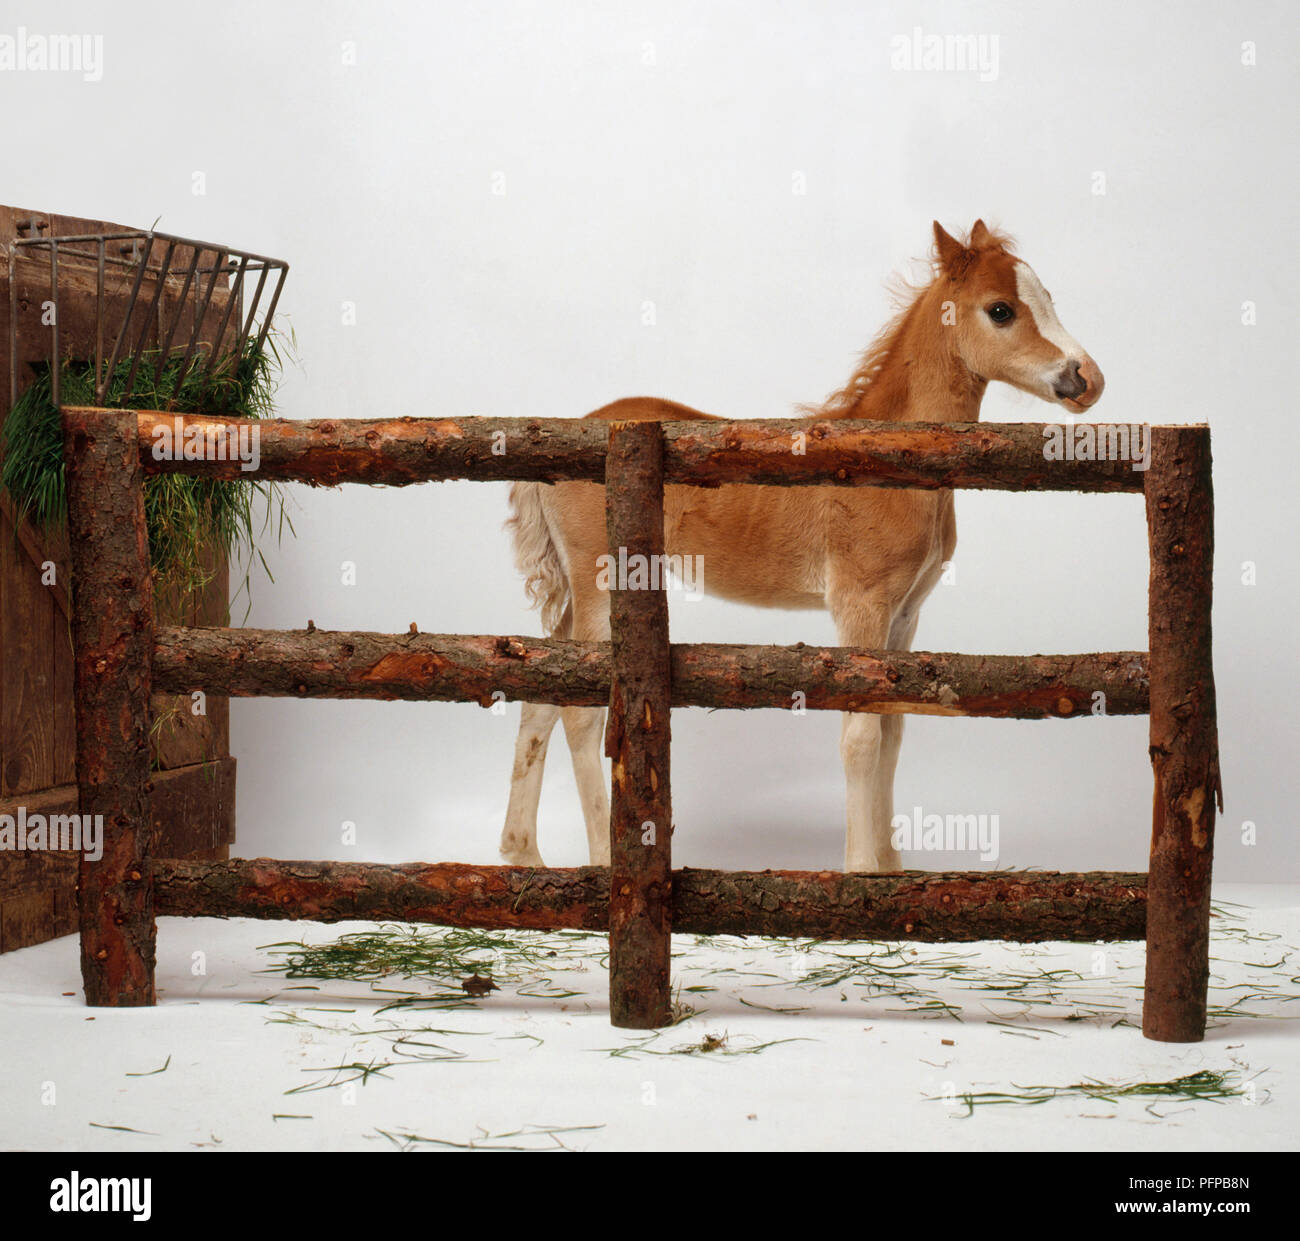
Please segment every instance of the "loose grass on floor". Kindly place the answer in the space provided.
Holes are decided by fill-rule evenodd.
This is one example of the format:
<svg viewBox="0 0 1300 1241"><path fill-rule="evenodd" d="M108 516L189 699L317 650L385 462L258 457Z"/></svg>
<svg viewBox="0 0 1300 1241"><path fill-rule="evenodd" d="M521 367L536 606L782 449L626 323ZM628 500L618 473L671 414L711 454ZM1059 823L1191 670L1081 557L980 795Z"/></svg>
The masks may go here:
<svg viewBox="0 0 1300 1241"><path fill-rule="evenodd" d="M1093 1079L1061 1086L1040 1085L1017 1087L1010 1091L959 1092L934 1097L935 1101L960 1103L966 1106L966 1118L973 1116L977 1107L1012 1104L1038 1105L1060 1098L1083 1098L1115 1103L1131 1099L1151 1099L1145 1110L1158 1117L1162 1114L1152 1109L1155 1101L1175 1103L1208 1101L1223 1102L1232 1099L1247 1099L1260 1103L1267 1099L1256 1099L1248 1084L1236 1070L1203 1070L1174 1079L1163 1081L1141 1081L1124 1084L1109 1083Z"/></svg>

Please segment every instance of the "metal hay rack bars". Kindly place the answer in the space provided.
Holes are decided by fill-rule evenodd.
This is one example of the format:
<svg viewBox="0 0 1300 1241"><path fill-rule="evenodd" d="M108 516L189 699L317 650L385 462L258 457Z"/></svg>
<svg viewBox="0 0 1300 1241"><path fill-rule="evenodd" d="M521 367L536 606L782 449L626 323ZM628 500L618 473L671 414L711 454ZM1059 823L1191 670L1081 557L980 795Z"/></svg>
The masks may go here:
<svg viewBox="0 0 1300 1241"><path fill-rule="evenodd" d="M67 357L93 363L96 403L104 405L118 365L130 361L123 388L113 390L114 404L128 404L143 369L152 368L155 388L166 366L179 358L175 391L193 371L203 386L248 350L259 356L265 344L289 266L284 261L230 247L152 230L123 229L63 235L43 235L49 222L34 215L18 225L27 236L18 236L9 244L9 312L10 408L18 400L21 346L20 269L42 263L49 300L42 305L38 323L47 335L52 402L60 404L60 367ZM93 299L93 313L76 315L65 330L65 305L73 294ZM29 269L25 286L32 296L33 274Z"/></svg>

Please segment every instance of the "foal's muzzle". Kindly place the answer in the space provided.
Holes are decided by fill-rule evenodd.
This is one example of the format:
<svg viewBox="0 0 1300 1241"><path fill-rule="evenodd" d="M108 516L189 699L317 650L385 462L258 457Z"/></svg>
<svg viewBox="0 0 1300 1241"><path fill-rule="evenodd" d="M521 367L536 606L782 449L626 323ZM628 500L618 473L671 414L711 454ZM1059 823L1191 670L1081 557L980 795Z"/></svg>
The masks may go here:
<svg viewBox="0 0 1300 1241"><path fill-rule="evenodd" d="M1078 411L1089 408L1099 399L1104 388L1104 377L1091 358L1086 357L1081 361L1070 360L1055 380L1053 391L1057 399Z"/></svg>

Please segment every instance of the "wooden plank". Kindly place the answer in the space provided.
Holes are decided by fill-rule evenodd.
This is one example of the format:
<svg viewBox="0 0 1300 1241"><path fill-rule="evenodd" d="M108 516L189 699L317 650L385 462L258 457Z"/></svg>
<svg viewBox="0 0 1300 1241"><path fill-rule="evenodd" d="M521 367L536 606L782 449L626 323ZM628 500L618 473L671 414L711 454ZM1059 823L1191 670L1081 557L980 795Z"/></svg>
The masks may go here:
<svg viewBox="0 0 1300 1241"><path fill-rule="evenodd" d="M8 662L5 641L5 627L3 619L9 607L8 597L9 591L8 581L11 571L13 533L12 524L6 521L4 514L0 512L0 721L5 718L6 685L5 668ZM3 787L3 773L6 767L9 744L8 737L0 723L0 787Z"/></svg>
<svg viewBox="0 0 1300 1241"><path fill-rule="evenodd" d="M52 627L51 646L53 677L52 702L54 717L54 765L52 781L56 786L74 783L76 778L75 765L75 715L73 698L74 656L70 619L61 611L55 607L52 611Z"/></svg>
<svg viewBox="0 0 1300 1241"><path fill-rule="evenodd" d="M189 691L203 687L194 686L175 694L154 693L151 702L153 721L151 740L154 765L162 769L172 769L209 761L229 754L229 699L205 692L201 713L196 714L196 704ZM227 622L228 569L225 556L209 547L204 554L204 570L213 575L204 590L181 595L174 591L155 593L156 613L162 623L190 626L221 625Z"/></svg>
<svg viewBox="0 0 1300 1241"><path fill-rule="evenodd" d="M43 271L48 289L48 265L37 265L20 255L17 262L19 297L18 314L20 323L24 325L19 333L18 388L20 392L28 386L33 373L31 363L48 356L47 330L43 329L34 333L33 329L39 326L39 305L33 315L31 303L34 296L38 304L40 295L35 286ZM10 310L8 260L9 243L20 236L17 224L34 216L48 222L48 215L21 208L0 205L0 299L0 408L7 413L10 399ZM23 232L21 236L31 236L30 232Z"/></svg>
<svg viewBox="0 0 1300 1241"><path fill-rule="evenodd" d="M151 697L151 749L156 767L165 770L184 767L217 758L218 739L211 714L195 715L189 694L175 695L154 693Z"/></svg>
<svg viewBox="0 0 1300 1241"><path fill-rule="evenodd" d="M46 942L51 939L76 934L78 930L79 916L76 884L74 875L71 882L54 886L52 890L53 908L50 922L36 931L41 937L30 942L35 943Z"/></svg>
<svg viewBox="0 0 1300 1241"><path fill-rule="evenodd" d="M212 574L210 582L197 603L192 623L197 626L213 626L224 627L230 624L229 596L230 592L228 557L223 549L216 547L204 548L205 566ZM211 752L208 758L229 756L230 752L230 720L229 699L222 695L208 694L206 700L207 716L211 725Z"/></svg>
<svg viewBox="0 0 1300 1241"><path fill-rule="evenodd" d="M77 853L63 850L16 850L0 850L0 893L8 893L22 888L50 886L67 878L75 881ZM63 815L78 813L77 786L73 784L40 790L0 801L0 815L16 821L20 817Z"/></svg>
<svg viewBox="0 0 1300 1241"><path fill-rule="evenodd" d="M234 841L237 760L229 756L213 764L153 773L150 783L150 822L157 839L157 849L169 856L186 857L228 845ZM24 851L0 850L0 892L45 884L66 873L68 860L77 854L60 850ZM27 817L38 814L45 816L79 813L77 785L65 785L0 802L0 816L17 817L21 806Z"/></svg>
<svg viewBox="0 0 1300 1241"><path fill-rule="evenodd" d="M224 860L235 837L236 759L226 758L214 764L153 773L150 797L151 821L159 855L201 860ZM10 904L7 938L0 939L0 952L24 947L77 931L76 886L79 855L64 850L26 851L0 851L0 914ZM0 803L0 816L18 817L20 806L28 816L77 814L78 794L76 785L66 785Z"/></svg>
<svg viewBox="0 0 1300 1241"><path fill-rule="evenodd" d="M55 610L49 591L41 585L38 572L14 541L12 524L0 517L0 575L6 580L5 605L0 618L0 644L5 655L0 670L0 732L5 738L4 764L0 774L0 798L48 787L54 783L54 691L53 618Z"/></svg>
<svg viewBox="0 0 1300 1241"><path fill-rule="evenodd" d="M16 506L7 492L0 491L0 521L6 521L17 530L17 541L40 576L44 576L43 566L48 560L55 563L54 582L45 587L52 593L55 604L65 618L70 618L70 604L68 584L70 579L70 561L65 528L38 532L29 520L18 518Z"/></svg>
<svg viewBox="0 0 1300 1241"><path fill-rule="evenodd" d="M0 897L0 953L46 941L61 932L55 931L55 892L53 888L42 890L26 890L14 893L7 893Z"/></svg>
<svg viewBox="0 0 1300 1241"><path fill-rule="evenodd" d="M154 773L150 798L152 826L156 841L155 850L159 855L178 857L199 857L226 848L235 840L236 784L237 761L231 756L208 764L196 765L178 770Z"/></svg>

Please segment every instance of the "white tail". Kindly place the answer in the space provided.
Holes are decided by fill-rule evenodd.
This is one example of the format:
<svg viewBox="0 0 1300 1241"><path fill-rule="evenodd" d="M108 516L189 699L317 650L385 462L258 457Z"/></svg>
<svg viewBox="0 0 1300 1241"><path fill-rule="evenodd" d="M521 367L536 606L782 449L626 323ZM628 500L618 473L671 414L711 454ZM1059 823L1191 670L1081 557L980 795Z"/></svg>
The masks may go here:
<svg viewBox="0 0 1300 1241"><path fill-rule="evenodd" d="M594 865L609 865L609 803L601 750L605 713L603 708L559 708L551 704L523 703L500 855L511 865L543 866L536 844L536 825L543 769L550 735L557 719L563 721L587 830L590 856ZM516 567L525 575L526 589L533 604L540 608L544 631L553 636L609 641L607 617L602 631L575 633L570 576L546 515L541 483L515 483L510 490L511 516L506 525L513 531Z"/></svg>
<svg viewBox="0 0 1300 1241"><path fill-rule="evenodd" d="M564 626L565 612L570 600L569 580L547 523L541 496L541 484L534 482L519 482L512 485L509 495L511 515L505 526L513 531L515 567L525 575L525 589L532 605L539 608L544 631L549 634L560 633Z"/></svg>

